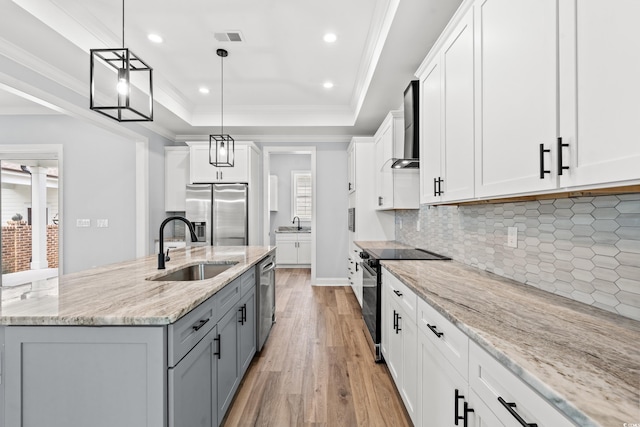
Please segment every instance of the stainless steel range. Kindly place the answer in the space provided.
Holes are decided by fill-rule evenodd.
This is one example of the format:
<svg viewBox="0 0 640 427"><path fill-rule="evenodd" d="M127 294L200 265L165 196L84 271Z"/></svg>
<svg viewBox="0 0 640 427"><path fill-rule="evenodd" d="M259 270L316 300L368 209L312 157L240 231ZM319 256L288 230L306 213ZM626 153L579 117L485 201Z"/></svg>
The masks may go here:
<svg viewBox="0 0 640 427"><path fill-rule="evenodd" d="M361 264L363 272L363 297L362 312L365 323L369 332L370 343L373 349L376 362L382 362L382 356L380 347L381 339L381 296L382 288L380 260L450 260L450 258L428 251L421 249L367 249L360 252Z"/></svg>

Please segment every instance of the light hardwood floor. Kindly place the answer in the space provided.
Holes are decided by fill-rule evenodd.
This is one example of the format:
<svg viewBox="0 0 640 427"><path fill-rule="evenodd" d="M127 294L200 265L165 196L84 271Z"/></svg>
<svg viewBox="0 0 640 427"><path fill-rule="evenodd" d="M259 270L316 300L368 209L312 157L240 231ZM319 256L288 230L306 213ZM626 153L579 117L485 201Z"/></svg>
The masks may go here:
<svg viewBox="0 0 640 427"><path fill-rule="evenodd" d="M276 322L261 353L255 357L240 387L223 425L227 427L234 426L408 426L412 425L385 365L375 363L365 336L364 325L357 300L349 287L310 287L309 269L278 269L276 273Z"/></svg>

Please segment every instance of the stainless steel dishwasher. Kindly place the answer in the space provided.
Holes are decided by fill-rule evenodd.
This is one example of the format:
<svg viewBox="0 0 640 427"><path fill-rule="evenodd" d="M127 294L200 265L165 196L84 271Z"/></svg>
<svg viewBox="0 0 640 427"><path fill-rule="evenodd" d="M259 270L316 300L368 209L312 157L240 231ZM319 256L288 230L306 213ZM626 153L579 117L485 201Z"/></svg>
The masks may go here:
<svg viewBox="0 0 640 427"><path fill-rule="evenodd" d="M271 329L273 323L275 323L275 256L269 255L256 266L257 288L257 304L258 308L257 323L257 351L261 351Z"/></svg>

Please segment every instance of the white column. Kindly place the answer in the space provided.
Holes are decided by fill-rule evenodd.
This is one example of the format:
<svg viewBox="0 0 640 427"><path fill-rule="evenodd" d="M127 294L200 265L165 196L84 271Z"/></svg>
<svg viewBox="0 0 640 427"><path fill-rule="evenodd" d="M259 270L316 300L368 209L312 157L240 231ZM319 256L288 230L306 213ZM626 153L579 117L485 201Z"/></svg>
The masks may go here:
<svg viewBox="0 0 640 427"><path fill-rule="evenodd" d="M47 228L46 205L46 175L47 169L40 167L31 167L32 179L32 211L31 215L32 231L32 256L31 269L41 269L48 268L47 255Z"/></svg>

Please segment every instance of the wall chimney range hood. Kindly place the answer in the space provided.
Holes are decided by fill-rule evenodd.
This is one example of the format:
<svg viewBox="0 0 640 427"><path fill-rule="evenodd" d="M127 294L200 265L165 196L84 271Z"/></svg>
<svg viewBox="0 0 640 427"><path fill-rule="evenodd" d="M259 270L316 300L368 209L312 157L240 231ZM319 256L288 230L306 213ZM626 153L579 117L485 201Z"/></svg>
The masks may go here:
<svg viewBox="0 0 640 427"><path fill-rule="evenodd" d="M403 157L394 161L391 167L396 169L405 168L419 168L419 80L412 80L404 92L404 150Z"/></svg>

